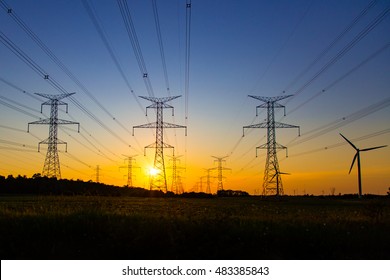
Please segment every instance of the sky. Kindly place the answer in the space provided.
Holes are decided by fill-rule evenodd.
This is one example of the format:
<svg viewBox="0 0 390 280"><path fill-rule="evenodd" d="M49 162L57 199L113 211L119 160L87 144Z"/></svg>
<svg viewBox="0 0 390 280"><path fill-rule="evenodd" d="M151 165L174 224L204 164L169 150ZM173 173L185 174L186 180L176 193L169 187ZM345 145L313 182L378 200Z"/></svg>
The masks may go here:
<svg viewBox="0 0 390 280"><path fill-rule="evenodd" d="M261 192L267 151L259 149L256 156L256 147L266 143L266 129L246 129L243 138L243 126L261 123L267 118L266 111L256 108L261 102L247 96L268 96L293 95L279 102L287 109L275 109L275 121L300 126L300 137L297 129L276 129L276 141L289 149L287 158L285 149L278 152L280 171L292 174L282 176L285 194L304 194L357 193L357 167L348 174L355 151L338 133L343 134L360 149L390 144L390 31L389 0L330 1L326 0L276 1L235 0L216 1L202 0L158 0L154 1L136 0L127 2L137 40L138 47L133 48L118 1L8 0L2 2L0 13L0 29L2 37L0 48L0 175L31 175L42 172L47 146L43 144L38 154L38 143L48 137L48 125L30 125L30 133L26 133L28 123L50 116L50 106L41 106L45 99L33 93L60 94L58 86L69 92L75 92L72 99L63 99L68 105L68 114L65 106L59 106L59 118L81 123L81 131L77 133L77 125L61 125L57 137L67 143L67 153L64 145L58 145L62 178L95 181L99 165L99 182L121 186L127 183L126 156L134 156L133 185L149 189L149 171L154 161L154 149L143 149L154 142L154 129L136 129L132 127L156 121L155 111L146 109L151 103L137 96L182 96L168 103L174 107L174 117L170 109L164 109L164 121L187 126L187 137L184 129L164 129L164 141L175 147L174 156L180 156L177 166L185 191L206 190L206 169L218 167L214 157L226 157L223 185L225 189L243 190L252 194ZM363 193L385 194L390 186L390 147L361 153L363 186ZM17 23L11 14L22 21L60 62L55 63ZM4 38L12 42L31 62L48 75L49 80L10 50ZM169 190L171 181L173 149L165 149L164 153ZM190 24L186 26L189 13L186 3L192 2ZM155 15L157 9L161 41L156 30ZM211 192L216 192L218 179L212 178ZM146 71L150 84L147 88L143 75ZM13 8L10 15L4 7ZM166 66L165 77L162 57ZM191 42L185 43L188 34Z"/></svg>

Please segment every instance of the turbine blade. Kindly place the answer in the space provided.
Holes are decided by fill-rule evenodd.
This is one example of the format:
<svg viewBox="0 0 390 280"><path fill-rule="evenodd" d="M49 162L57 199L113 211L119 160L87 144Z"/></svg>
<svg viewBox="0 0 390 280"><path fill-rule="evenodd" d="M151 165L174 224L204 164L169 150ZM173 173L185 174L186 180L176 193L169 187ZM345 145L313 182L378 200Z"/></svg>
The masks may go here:
<svg viewBox="0 0 390 280"><path fill-rule="evenodd" d="M286 175L292 175L290 173L280 172L279 173L279 174Z"/></svg>
<svg viewBox="0 0 390 280"><path fill-rule="evenodd" d="M349 174L350 174L356 160L356 159L358 156L359 150L355 155L352 162L349 172Z"/></svg>
<svg viewBox="0 0 390 280"><path fill-rule="evenodd" d="M356 150L358 150L358 148L350 141L344 136L340 133L340 134L352 147Z"/></svg>
<svg viewBox="0 0 390 280"><path fill-rule="evenodd" d="M380 146L369 148L363 149L360 151L368 151L381 148L387 147L387 145L382 145L384 146Z"/></svg>

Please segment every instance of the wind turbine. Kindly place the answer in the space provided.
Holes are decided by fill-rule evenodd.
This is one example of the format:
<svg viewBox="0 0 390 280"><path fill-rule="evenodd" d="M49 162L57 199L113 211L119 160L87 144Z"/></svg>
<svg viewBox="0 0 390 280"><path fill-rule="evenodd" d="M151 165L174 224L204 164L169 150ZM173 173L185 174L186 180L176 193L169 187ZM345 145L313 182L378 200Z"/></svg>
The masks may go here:
<svg viewBox="0 0 390 280"><path fill-rule="evenodd" d="M361 172L360 153L361 152L368 151L381 148L387 147L387 145L384 145L370 148L360 149L358 148L350 141L344 136L340 133L340 134L356 151L356 153L354 157L350 168L349 173L350 174L356 160L357 158L358 172L358 182L359 194L359 198L361 198L362 194Z"/></svg>

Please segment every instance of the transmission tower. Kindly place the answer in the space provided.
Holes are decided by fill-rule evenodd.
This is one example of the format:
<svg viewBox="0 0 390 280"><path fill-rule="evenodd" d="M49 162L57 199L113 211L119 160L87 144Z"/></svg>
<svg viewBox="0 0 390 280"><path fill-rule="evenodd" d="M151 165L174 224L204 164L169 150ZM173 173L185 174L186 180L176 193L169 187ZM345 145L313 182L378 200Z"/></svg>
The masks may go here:
<svg viewBox="0 0 390 280"><path fill-rule="evenodd" d="M207 169L203 169L207 172L207 176L205 176L206 178L206 193L211 194L211 190L210 183L211 183L210 178L217 178L213 176L210 176L211 171L215 169L213 168L209 168Z"/></svg>
<svg viewBox="0 0 390 280"><path fill-rule="evenodd" d="M216 168L212 168L212 170L217 170L218 172L217 179L218 177L218 184L217 191L222 190L223 190L223 178L227 178L222 175L224 169L225 170L231 170L231 168L224 167L223 168L222 163L227 161L223 159L228 157L229 156L221 157L212 156L214 159L215 157L215 162L218 162L218 167Z"/></svg>
<svg viewBox="0 0 390 280"><path fill-rule="evenodd" d="M271 97L253 96L249 95L249 97L263 101L264 103L256 107L256 116L258 116L258 108L267 108L267 117L266 121L258 124L245 126L243 128L243 137L245 128L267 128L267 143L260 146L256 147L256 157L257 155L257 149L267 149L267 155L264 174L263 187L263 195L282 195L284 194L277 156L277 149L286 149L286 157L287 155L287 148L276 142L276 128L298 128L298 132L300 136L300 127L293 125L277 122L275 120L275 108L286 108L277 102L281 100L293 96L291 95Z"/></svg>
<svg viewBox="0 0 390 280"><path fill-rule="evenodd" d="M96 182L99 183L100 181L100 167L98 164L96 167L96 175L95 173L96 177Z"/></svg>
<svg viewBox="0 0 390 280"><path fill-rule="evenodd" d="M172 159L170 159L172 162L172 168L171 166L172 172L172 180L171 191L177 194L181 193L180 192L180 186L177 173L177 169L186 169L183 167L177 166L177 162L181 161L178 159L183 156L181 156L181 155L179 156L168 156Z"/></svg>
<svg viewBox="0 0 390 280"><path fill-rule="evenodd" d="M155 135L156 137L155 142L145 147L145 148L155 148L155 152L154 167L156 170L156 174L151 178L150 183L150 190L157 189L167 192L167 184L163 150L166 148L174 148L174 147L164 142L163 132L165 128L185 128L186 130L185 135L187 135L187 130L186 126L184 126L168 123L163 121L163 109L170 108L172 109L172 117L174 114L173 106L166 103L181 96L164 97L160 98L156 97L149 97L141 96L139 97L152 102L153 103L146 108L146 116L147 114L147 109L153 108L156 112L156 122L132 127L134 136L134 128L156 128Z"/></svg>
<svg viewBox="0 0 390 280"><path fill-rule="evenodd" d="M58 139L58 125L78 124L78 133L80 129L80 125L78 122L74 122L66 120L58 119L58 105L66 105L66 114L68 111L68 104L60 100L64 98L74 94L75 93L68 93L56 95L52 95L41 93L35 93L35 94L48 99L47 101L41 104L41 114L42 112L43 105L50 105L51 110L50 113L50 118L28 123L28 127L27 132L29 132L29 126L32 124L38 124L49 125L49 137L45 140L39 142L38 147L38 153L40 150L40 144L47 144L48 147L44 164L42 175L50 178L53 177L60 179L61 177L60 165L57 146L59 144L65 144L65 151L67 151L67 143L63 141Z"/></svg>
<svg viewBox="0 0 390 280"><path fill-rule="evenodd" d="M133 187L133 179L132 181L133 175L133 168L135 168L133 164L134 160L135 161L134 157L136 157L136 155L131 156L123 155L126 156L125 162L126 160L127 162L127 166L121 166L118 168L127 168L127 186L129 187Z"/></svg>

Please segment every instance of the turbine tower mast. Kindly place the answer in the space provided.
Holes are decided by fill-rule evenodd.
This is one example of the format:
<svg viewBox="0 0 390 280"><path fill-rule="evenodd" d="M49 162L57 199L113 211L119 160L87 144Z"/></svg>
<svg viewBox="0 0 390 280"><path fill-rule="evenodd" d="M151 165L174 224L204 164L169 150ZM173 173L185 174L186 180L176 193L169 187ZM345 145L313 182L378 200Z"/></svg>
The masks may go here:
<svg viewBox="0 0 390 280"><path fill-rule="evenodd" d="M185 128L186 130L185 135L187 135L187 128L188 127L169 123L163 121L163 109L170 108L172 109L172 117L174 114L173 106L166 103L181 96L163 97L160 98L156 97L151 97L139 96L139 97L152 102L152 104L146 107L146 116L147 114L147 109L153 108L156 112L156 122L132 127L134 136L134 128L156 128L155 135L155 142L145 147L145 148L155 148L155 152L154 167L157 171L155 176L150 180L150 190L157 189L167 192L167 184L163 150L166 148L174 148L174 147L164 142L163 132L165 128Z"/></svg>
<svg viewBox="0 0 390 280"><path fill-rule="evenodd" d="M222 190L223 190L223 178L225 178L222 174L224 169L225 170L231 170L231 168L227 168L222 166L222 163L227 161L225 160L223 160L229 156L219 157L213 156L211 157L215 158L215 162L218 162L218 166L217 168L213 168L214 170L217 169L218 173L217 177L218 179L218 184L217 191Z"/></svg>
<svg viewBox="0 0 390 280"><path fill-rule="evenodd" d="M60 100L74 94L75 93L67 93L56 95L52 95L41 93L35 93L35 94L48 99L47 101L41 104L41 114L42 112L43 105L50 105L51 110L50 113L50 118L45 119L28 123L28 127L27 132L29 132L29 126L33 124L38 124L49 125L49 137L45 140L39 142L38 147L38 153L40 150L40 144L47 144L48 147L44 164L42 175L50 178L54 177L58 179L62 178L61 177L60 164L58 153L57 144L65 144L65 151L67 151L67 143L63 141L58 139L58 125L78 124L78 133L80 129L80 125L78 122L74 122L66 120L58 119L58 105L66 105L66 114L68 111L68 104Z"/></svg>
<svg viewBox="0 0 390 280"><path fill-rule="evenodd" d="M349 173L350 174L356 160L357 158L358 176L358 186L359 198L363 197L362 196L362 186L361 173L361 169L360 152L368 151L383 148L388 146L386 145L378 146L369 148L361 149L357 148L354 144L343 135L340 132L340 134L356 151L356 153L354 157L350 168Z"/></svg>
<svg viewBox="0 0 390 280"><path fill-rule="evenodd" d="M276 128L298 128L299 134L300 136L300 127L293 125L277 122L275 120L275 108L286 108L277 102L279 101L292 96L292 95L269 97L255 96L249 95L249 97L260 100L263 104L256 106L256 116L258 116L258 108L267 108L267 117L266 121L258 124L245 126L243 128L243 136L246 128L267 128L267 143L256 147L256 157L257 155L257 149L267 149L267 155L264 174L263 187L263 195L282 195L284 194L277 156L277 149L286 149L286 157L287 155L287 148L284 146L276 142Z"/></svg>

